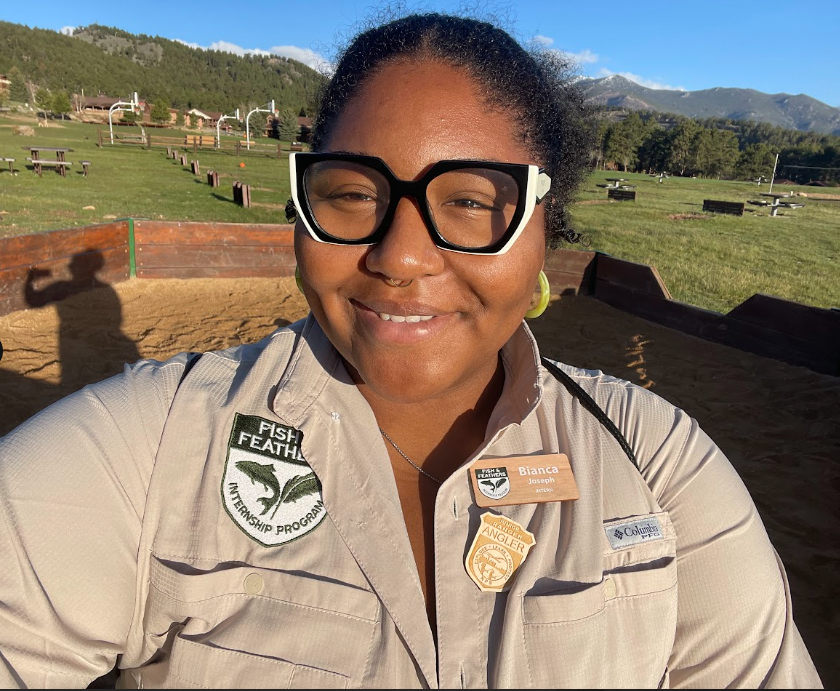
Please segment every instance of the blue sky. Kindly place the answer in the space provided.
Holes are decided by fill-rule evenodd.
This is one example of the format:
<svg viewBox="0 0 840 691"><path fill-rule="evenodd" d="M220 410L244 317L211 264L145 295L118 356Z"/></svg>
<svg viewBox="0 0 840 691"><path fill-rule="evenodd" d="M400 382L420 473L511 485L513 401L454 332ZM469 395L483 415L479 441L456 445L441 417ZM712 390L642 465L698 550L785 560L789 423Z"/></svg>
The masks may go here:
<svg viewBox="0 0 840 691"><path fill-rule="evenodd" d="M649 87L695 90L719 87L752 88L769 93L807 94L832 106L840 108L840 0L782 1L727 0L634 2L627 0L480 2L470 4L506 18L506 25L522 41L534 40L575 55L583 75L595 77L618 73ZM130 32L158 35L200 46L241 52L247 50L274 52L312 63L329 59L338 38L351 34L359 23L385 4L369 0L308 0L242 3L214 0L199 2L146 0L142 3L62 0L0 1L0 19L55 30L94 23L115 26ZM457 10L460 3L443 0L428 0L422 3L407 3L412 9Z"/></svg>

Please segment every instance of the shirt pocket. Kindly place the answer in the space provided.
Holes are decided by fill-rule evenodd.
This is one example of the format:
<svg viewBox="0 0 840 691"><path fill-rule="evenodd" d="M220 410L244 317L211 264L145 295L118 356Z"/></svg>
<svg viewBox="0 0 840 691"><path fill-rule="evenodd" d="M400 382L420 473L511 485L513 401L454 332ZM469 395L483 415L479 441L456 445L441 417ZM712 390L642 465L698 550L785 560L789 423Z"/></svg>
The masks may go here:
<svg viewBox="0 0 840 691"><path fill-rule="evenodd" d="M604 540L602 579L596 583L563 584L553 593L523 597L523 627L529 677L532 685L537 688L618 687L656 688L663 677L675 636L677 603L677 581L674 533L666 512L622 519L625 520L658 518L664 529L664 538L615 550Z"/></svg>
<svg viewBox="0 0 840 691"><path fill-rule="evenodd" d="M212 571L200 571L183 564L152 558L144 629L148 664L132 673L145 687L169 687L338 688L361 686L380 619L380 603L373 592L317 577L248 566L221 564Z"/></svg>

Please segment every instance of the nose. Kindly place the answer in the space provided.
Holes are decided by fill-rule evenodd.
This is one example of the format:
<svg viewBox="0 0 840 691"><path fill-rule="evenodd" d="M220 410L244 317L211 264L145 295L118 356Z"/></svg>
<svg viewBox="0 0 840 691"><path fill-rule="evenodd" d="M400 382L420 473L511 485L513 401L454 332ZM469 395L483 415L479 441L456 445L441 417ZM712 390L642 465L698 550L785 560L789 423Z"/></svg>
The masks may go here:
<svg viewBox="0 0 840 691"><path fill-rule="evenodd" d="M372 247L366 256L366 268L370 271L398 281L410 281L426 275L435 275L442 271L445 263L442 250L435 245L426 227L417 201L407 196L399 201L391 223L382 241Z"/></svg>

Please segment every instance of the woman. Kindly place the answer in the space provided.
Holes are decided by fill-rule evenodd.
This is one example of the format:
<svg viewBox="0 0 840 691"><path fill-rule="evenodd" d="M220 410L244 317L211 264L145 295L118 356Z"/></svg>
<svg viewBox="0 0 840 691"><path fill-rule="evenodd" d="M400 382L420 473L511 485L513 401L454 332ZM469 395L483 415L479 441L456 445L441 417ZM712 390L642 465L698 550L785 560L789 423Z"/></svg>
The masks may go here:
<svg viewBox="0 0 840 691"><path fill-rule="evenodd" d="M524 322L545 256L583 169L586 142L580 97L551 60L532 58L502 31L475 21L426 14L409 17L361 34L340 60L316 120L314 151L291 159L299 282L312 309L310 317L254 345L161 363L144 362L47 410L3 441L4 559L0 591L0 667L7 685L82 685L109 669L118 655L127 686L450 687L818 685L819 680L793 622L785 576L741 481L721 453L688 416L647 391L594 372L542 362Z"/></svg>

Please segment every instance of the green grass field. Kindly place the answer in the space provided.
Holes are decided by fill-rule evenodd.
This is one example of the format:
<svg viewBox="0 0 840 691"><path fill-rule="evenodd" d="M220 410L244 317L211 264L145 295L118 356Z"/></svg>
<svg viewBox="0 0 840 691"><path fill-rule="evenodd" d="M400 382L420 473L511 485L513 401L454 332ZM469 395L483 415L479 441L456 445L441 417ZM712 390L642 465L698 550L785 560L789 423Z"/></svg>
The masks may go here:
<svg viewBox="0 0 840 691"><path fill-rule="evenodd" d="M582 188L573 212L574 228L591 238L592 249L656 267L675 299L724 313L758 291L822 307L840 306L840 201L799 199L806 207L771 217L766 209L748 205L744 217L716 215L700 218L703 198L744 202L755 199L768 188L748 183L671 177L662 184L650 176L596 171ZM175 161L166 158L165 148L148 150L131 147L97 147L97 126L69 122L47 128L36 128L34 138L12 135L12 125L28 123L0 116L0 157L16 157L17 176L0 171L0 237L104 222L110 217L257 223L285 222L283 209L289 196L288 160L271 154L236 157L234 152L198 151L202 177L197 178ZM49 170L39 179L24 160L28 154L21 146L71 146L68 160L74 163L66 179ZM605 203L608 192L595 186L609 177L623 177L636 186L636 202ZM232 183L237 180L252 186L253 209L244 209L232 204ZM776 185L773 191L840 194L840 190ZM204 174L210 169L220 173L220 188L210 189ZM89 178L82 177L80 160L92 161ZM173 130L151 130L152 136L177 136ZM133 128L117 128L121 134L138 132Z"/></svg>
<svg viewBox="0 0 840 691"><path fill-rule="evenodd" d="M16 158L17 176L12 177L4 166L0 169L0 212L7 211L0 220L0 237L105 222L107 216L206 221L264 223L286 222L283 210L289 197L288 158L276 159L276 140L257 140L257 146L266 148L267 154L236 156L234 151L221 153L202 149L194 156L191 149L187 153L189 160L199 160L202 174L200 180L178 162L166 158L166 148L143 149L133 146L97 147L99 126L69 122L45 128L36 128L34 137L12 135L12 125L35 123L0 117L0 157ZM24 146L71 147L74 151L66 155L73 164L65 178L46 168L41 179L31 169ZM252 187L252 209L244 209L232 203L232 183L237 180ZM196 135L195 131L148 130L152 137L175 137L181 134ZM220 186L212 190L206 182L206 173L209 169L220 173ZM89 178L83 178L81 160L91 160ZM139 133L137 128L119 127L114 131L121 135ZM94 206L95 210L83 210L87 206Z"/></svg>

